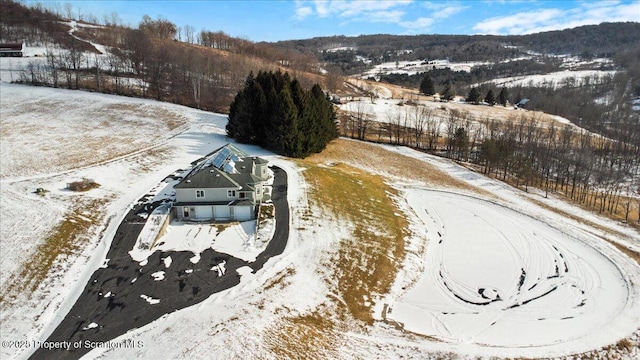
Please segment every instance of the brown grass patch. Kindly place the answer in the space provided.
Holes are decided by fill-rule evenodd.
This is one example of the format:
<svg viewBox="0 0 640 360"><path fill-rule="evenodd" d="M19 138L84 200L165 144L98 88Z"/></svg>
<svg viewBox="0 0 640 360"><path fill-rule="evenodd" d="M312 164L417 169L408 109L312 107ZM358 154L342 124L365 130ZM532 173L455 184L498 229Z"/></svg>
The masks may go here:
<svg viewBox="0 0 640 360"><path fill-rule="evenodd" d="M90 179L84 178L83 178L83 179L79 181L75 181L68 184L67 185L67 189L68 189L75 192L85 192L92 189L97 188L101 185Z"/></svg>
<svg viewBox="0 0 640 360"><path fill-rule="evenodd" d="M24 293L31 297L34 292L47 277L50 272L54 269L54 265L68 257L77 254L82 251L84 245L91 237L90 230L93 226L99 223L106 200L90 199L92 200L76 200L71 211L64 218L52 231L36 249L29 259L22 265L22 269L19 275L13 275L7 284L11 284L0 297L0 303L13 300L19 293Z"/></svg>
<svg viewBox="0 0 640 360"><path fill-rule="evenodd" d="M350 237L342 240L340 247L326 267L333 277L327 280L331 293L326 301L313 313L285 318L274 328L269 330L269 337L278 340L269 347L278 357L291 358L306 358L310 356L333 359L341 354L332 353L337 343L345 341L343 334L345 329L373 324L372 310L376 297L389 292L405 257L405 238L408 234L408 223L397 207L397 192L386 184L383 177L343 163L325 166L327 159L337 155L324 153L299 161L299 165L306 169L304 175L311 187L309 195L310 201L326 215L345 220L354 226ZM279 278L267 285L270 289L285 280Z"/></svg>
<svg viewBox="0 0 640 360"><path fill-rule="evenodd" d="M336 353L337 345L340 340L333 321L329 320L322 314L317 311L312 313L295 317L288 317L283 319L277 332L268 331L265 337L268 346L277 358L286 359L306 359L310 358L321 359L339 358L340 353Z"/></svg>
<svg viewBox="0 0 640 360"><path fill-rule="evenodd" d="M334 272L337 282L335 290L339 298L343 300L349 315L368 324L373 322L371 310L373 296L388 292L405 255L404 244L408 224L403 216L398 216L399 211L392 197L398 194L384 182L383 178L343 164L328 168L306 163L310 166L305 174L313 187L311 193L312 201L319 207L327 209L331 213L354 224L352 238L343 240L340 249L333 262L338 265Z"/></svg>
<svg viewBox="0 0 640 360"><path fill-rule="evenodd" d="M470 191L486 196L495 197L490 193L477 188L451 176L422 160L389 151L377 145L364 142L340 138L330 143L322 153L313 155L308 160L314 163L343 163L367 171L375 170L384 172L387 177L422 182L427 186L452 189L458 189Z"/></svg>
<svg viewBox="0 0 640 360"><path fill-rule="evenodd" d="M290 276L293 276L296 272L294 268L287 268L287 269L277 274L274 278L270 279L266 285L264 286L264 290L266 291L276 287L276 286L280 289L282 289L289 284L286 282L286 278Z"/></svg>

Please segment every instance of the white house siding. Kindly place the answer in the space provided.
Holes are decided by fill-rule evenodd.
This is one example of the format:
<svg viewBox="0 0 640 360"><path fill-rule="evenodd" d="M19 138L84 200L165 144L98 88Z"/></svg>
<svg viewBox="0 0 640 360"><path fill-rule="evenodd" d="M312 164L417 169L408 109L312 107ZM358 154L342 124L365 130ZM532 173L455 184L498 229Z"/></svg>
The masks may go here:
<svg viewBox="0 0 640 360"><path fill-rule="evenodd" d="M176 198L178 202L183 202L187 203L200 202L228 201L238 199L239 190L238 192L236 188L205 188L201 189L189 188L177 188L176 191ZM228 197L228 190L236 190L236 197ZM204 191L204 197L196 197L196 191L199 190Z"/></svg>
<svg viewBox="0 0 640 360"><path fill-rule="evenodd" d="M267 177L267 168L268 168L267 164L256 164L255 167L254 175L255 175L264 179L265 178Z"/></svg>

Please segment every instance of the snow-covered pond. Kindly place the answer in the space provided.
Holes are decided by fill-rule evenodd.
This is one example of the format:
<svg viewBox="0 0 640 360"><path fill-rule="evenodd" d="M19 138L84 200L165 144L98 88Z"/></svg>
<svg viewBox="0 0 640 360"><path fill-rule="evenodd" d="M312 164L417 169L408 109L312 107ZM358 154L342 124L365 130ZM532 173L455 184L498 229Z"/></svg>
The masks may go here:
<svg viewBox="0 0 640 360"><path fill-rule="evenodd" d="M418 189L413 189L406 192L407 202L425 225L429 239L424 270L415 284L389 310L387 317L403 324L406 330L439 338L447 342L470 343L501 347L530 347L573 342L589 343L614 342L620 337L633 331L638 317L638 309L634 308L633 291L628 288L629 279L609 258L586 241L590 235L563 232L539 220L485 200L460 194Z"/></svg>

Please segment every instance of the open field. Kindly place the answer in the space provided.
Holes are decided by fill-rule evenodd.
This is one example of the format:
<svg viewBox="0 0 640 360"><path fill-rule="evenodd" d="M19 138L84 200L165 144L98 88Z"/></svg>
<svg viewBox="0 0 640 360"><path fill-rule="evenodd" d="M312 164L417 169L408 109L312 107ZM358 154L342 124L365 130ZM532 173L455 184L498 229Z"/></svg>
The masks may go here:
<svg viewBox="0 0 640 360"><path fill-rule="evenodd" d="M640 266L603 239L635 250L640 242L638 231L538 193L525 193L446 160L401 147L383 146L338 138L323 153L292 162L255 147L238 145L249 153L264 157L287 172L291 220L289 241L283 254L269 260L259 272L239 268L240 285L213 295L197 305L174 312L118 338L144 342L144 349L94 349L86 358L116 359L127 358L258 358L401 358L550 357L584 353L586 357L632 358L638 355L638 320ZM56 112L50 113L50 133L33 128L11 141L27 150L11 152L11 172L2 167L2 289L7 290L7 279L29 269L24 293L14 287L10 304L3 298L2 333L42 340L59 321L95 269L102 265L116 227L129 206L159 187L165 177L228 141L224 135L225 116L152 102L137 107L137 101L79 93L88 98L82 101L103 107L121 100L126 116L118 126L119 117L96 113L93 127L69 128L90 138L101 138L100 130L113 133L109 150L95 159L78 161L78 155L66 158L51 147L52 166L34 167L37 151L28 147L66 135L65 119ZM235 230L196 225L168 231L161 246L196 252L210 246L215 232L221 240ZM92 179L101 186L78 194L64 189L67 183L85 178ZM67 231L76 231L77 239L50 253L46 249ZM4 118L4 103L2 123L25 124L29 117L11 109L13 116ZM544 334L523 342L511 327ZM31 98L31 88L10 85L17 97ZM26 358L28 353L2 349L2 358ZM82 153L81 136L74 136L68 147ZM40 89L45 103L60 90ZM130 143L138 126L146 136L136 144ZM437 234L443 224L446 230L441 245ZM49 191L43 196L32 193L39 186ZM493 300L487 305L469 304L461 299L475 302ZM34 100L31 111L45 113ZM462 321L478 325L465 331ZM182 245L174 242L184 236L189 239ZM178 119L177 128L166 123ZM419 321L427 317L438 321Z"/></svg>
<svg viewBox="0 0 640 360"><path fill-rule="evenodd" d="M407 191L405 196L409 204L422 220L431 236L426 261L430 265L413 289L404 295L387 315L403 325L407 330L456 342L470 342L500 347L540 347L558 343L587 342L603 346L616 341L621 334L616 332L622 323L627 323L629 331L633 331L635 314L638 293L632 289L634 277L628 278L612 260L591 244L597 244L598 240L578 232L567 233L510 209L478 198L443 192L416 189Z"/></svg>

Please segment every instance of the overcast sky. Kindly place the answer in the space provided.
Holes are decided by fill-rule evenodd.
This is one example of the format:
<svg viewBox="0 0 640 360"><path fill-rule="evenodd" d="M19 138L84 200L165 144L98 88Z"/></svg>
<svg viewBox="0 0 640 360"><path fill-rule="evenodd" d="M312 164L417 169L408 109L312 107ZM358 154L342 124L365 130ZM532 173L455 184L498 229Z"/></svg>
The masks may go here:
<svg viewBox="0 0 640 360"><path fill-rule="evenodd" d="M312 38L316 36L378 34L412 35L419 34L495 34L499 35L522 34L561 29L604 22L640 21L640 0L612 1L515 1L501 0L430 1L395 0L385 1L362 0L340 1L319 0L313 1L271 1L263 0L241 1L204 0L196 1L117 1L113 0L91 1L58 1L46 0L40 2L47 6L56 7L64 13L65 5L70 3L74 16L91 14L101 21L115 13L124 24L135 27L145 14L155 19L160 18L166 19L181 27L189 25L197 30L222 31L232 36L245 38L254 41L271 41Z"/></svg>

